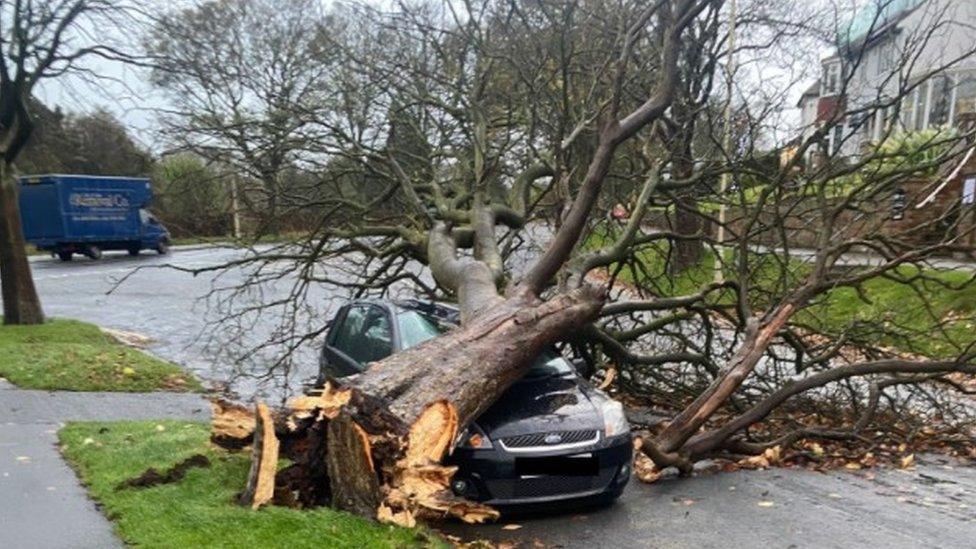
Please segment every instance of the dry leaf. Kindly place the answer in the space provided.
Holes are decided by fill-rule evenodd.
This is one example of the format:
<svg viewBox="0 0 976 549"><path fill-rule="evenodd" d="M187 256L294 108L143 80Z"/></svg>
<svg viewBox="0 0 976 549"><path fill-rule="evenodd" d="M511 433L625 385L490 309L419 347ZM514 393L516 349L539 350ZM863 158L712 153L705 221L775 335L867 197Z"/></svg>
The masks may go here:
<svg viewBox="0 0 976 549"><path fill-rule="evenodd" d="M509 530L509 531L513 530L517 530L521 528L522 528L522 526L518 524L507 524L502 527L502 530Z"/></svg>
<svg viewBox="0 0 976 549"><path fill-rule="evenodd" d="M757 504L759 507L768 508L775 506L773 501L759 501Z"/></svg>
<svg viewBox="0 0 976 549"><path fill-rule="evenodd" d="M914 467L915 463L915 454L909 454L909 455L902 457L899 463L902 469L908 469Z"/></svg>

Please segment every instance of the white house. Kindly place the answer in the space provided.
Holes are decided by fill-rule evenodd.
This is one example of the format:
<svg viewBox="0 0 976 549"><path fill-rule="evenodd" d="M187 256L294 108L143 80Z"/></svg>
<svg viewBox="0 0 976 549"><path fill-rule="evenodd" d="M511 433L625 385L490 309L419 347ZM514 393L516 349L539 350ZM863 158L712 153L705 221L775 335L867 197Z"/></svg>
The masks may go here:
<svg viewBox="0 0 976 549"><path fill-rule="evenodd" d="M821 76L817 84L806 91L799 101L804 137L808 137L826 122L836 119L842 121L820 143L820 151L830 154L855 155L868 143L879 141L889 131L914 131L955 125L963 113L976 111L976 14L976 0L873 0L873 5L860 11L838 39L837 53L823 60ZM893 98L904 97L896 104Z"/></svg>

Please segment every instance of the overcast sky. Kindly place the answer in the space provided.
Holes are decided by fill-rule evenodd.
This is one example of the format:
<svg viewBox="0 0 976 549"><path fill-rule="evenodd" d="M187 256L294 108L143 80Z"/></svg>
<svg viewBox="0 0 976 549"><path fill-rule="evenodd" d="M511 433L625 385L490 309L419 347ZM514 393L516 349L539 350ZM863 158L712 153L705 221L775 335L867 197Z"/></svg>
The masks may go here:
<svg viewBox="0 0 976 549"><path fill-rule="evenodd" d="M59 107L67 112L89 112L99 107L106 108L128 126L136 139L147 148L155 152L163 151L165 144L159 143L154 131L158 110L165 106L165 99L147 83L147 70L91 57L85 66L101 77L97 79L70 75L42 82L36 91L38 98L51 108ZM788 60L786 56L774 61L772 55L761 59L740 59L740 70L751 74L747 78L765 82L768 90L775 90L776 95L788 97L783 103L792 107L802 91L817 75L819 65L817 61L828 49L814 47L801 62L795 58ZM106 30L114 35L113 41L131 51L138 46L139 32L127 32L124 37L115 29L99 29L99 35L103 37ZM827 2L835 5L839 12L846 11L841 5L848 7L859 0L813 0L813 2ZM148 4L171 9L175 3L170 1L149 0ZM784 126L796 118L795 113L782 112ZM741 41L747 41L749 37L741 36ZM186 0L176 0L183 3L191 3Z"/></svg>

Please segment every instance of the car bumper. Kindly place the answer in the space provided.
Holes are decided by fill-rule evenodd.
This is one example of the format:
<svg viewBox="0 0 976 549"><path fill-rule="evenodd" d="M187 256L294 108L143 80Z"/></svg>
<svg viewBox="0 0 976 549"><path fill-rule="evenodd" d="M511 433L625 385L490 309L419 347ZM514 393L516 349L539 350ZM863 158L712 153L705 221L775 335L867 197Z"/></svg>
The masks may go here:
<svg viewBox="0 0 976 549"><path fill-rule="evenodd" d="M457 449L448 462L459 467L452 481L452 488L456 494L497 507L521 506L544 503L567 502L620 496L631 475L633 452L629 435L602 440L592 446L563 451L544 451L511 453L495 444L494 448L482 450ZM519 459L573 457L593 458L596 463L595 474L563 474L559 471L543 474L523 474L519 469Z"/></svg>

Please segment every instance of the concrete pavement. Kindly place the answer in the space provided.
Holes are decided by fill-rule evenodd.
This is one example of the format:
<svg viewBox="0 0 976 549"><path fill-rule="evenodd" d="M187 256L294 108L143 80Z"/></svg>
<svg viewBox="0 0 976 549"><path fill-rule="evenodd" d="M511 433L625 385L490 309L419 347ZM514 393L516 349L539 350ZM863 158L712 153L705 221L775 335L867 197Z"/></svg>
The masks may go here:
<svg viewBox="0 0 976 549"><path fill-rule="evenodd" d="M121 543L113 536L111 523L100 513L57 450L57 430L67 421L142 419L176 419L206 421L210 416L209 404L199 395L168 393L131 394L127 393L80 393L19 390L0 379L0 509L0 547L7 549L60 549L121 547Z"/></svg>

